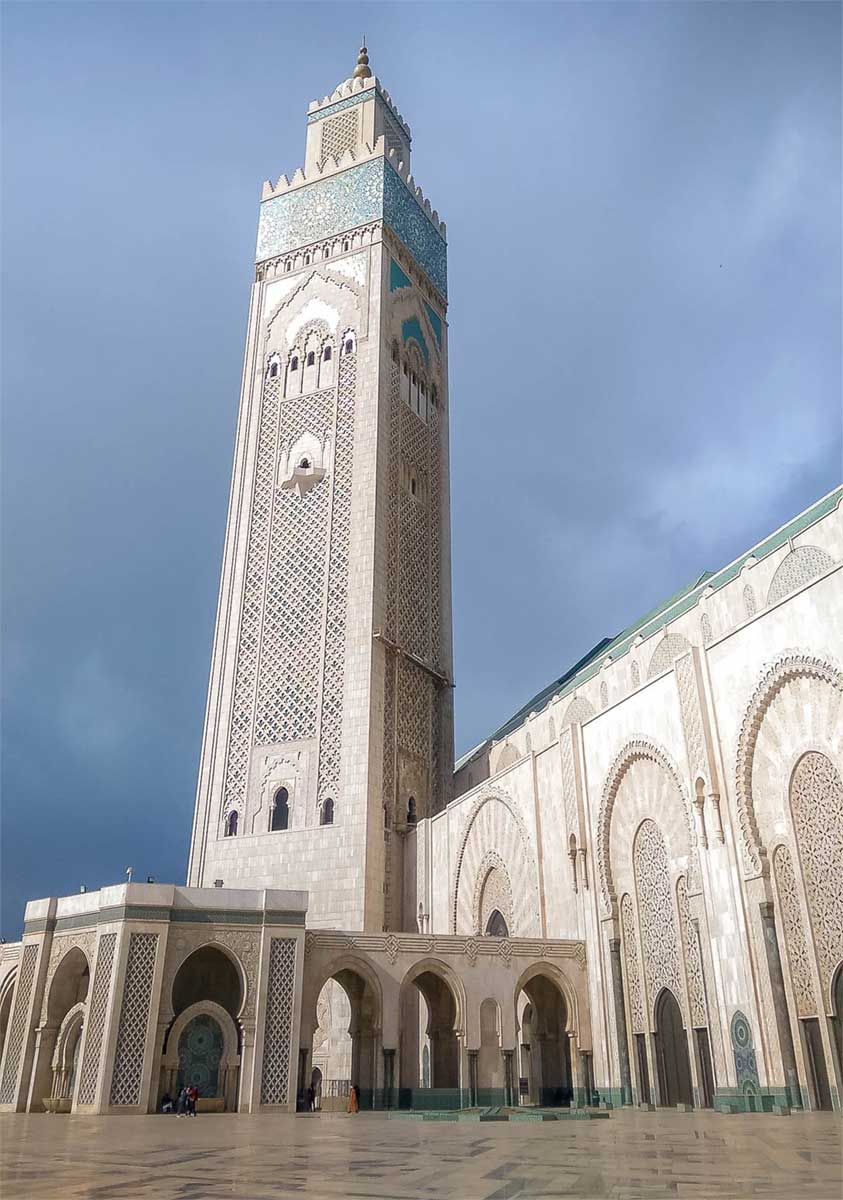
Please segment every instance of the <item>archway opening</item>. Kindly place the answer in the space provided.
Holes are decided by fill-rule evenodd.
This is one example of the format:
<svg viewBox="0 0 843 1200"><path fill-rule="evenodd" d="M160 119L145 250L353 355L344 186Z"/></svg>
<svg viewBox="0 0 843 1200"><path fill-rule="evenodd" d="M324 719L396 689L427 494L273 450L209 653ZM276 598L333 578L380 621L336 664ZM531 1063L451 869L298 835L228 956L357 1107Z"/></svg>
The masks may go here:
<svg viewBox="0 0 843 1200"><path fill-rule="evenodd" d="M429 968L416 975L405 984L401 1000L401 1051L400 1066L401 1102L415 1108L456 1108L461 1106L459 1040L457 1031L459 1011L456 995L444 976Z"/></svg>
<svg viewBox="0 0 843 1200"><path fill-rule="evenodd" d="M299 1084L298 1107L307 1109L311 1100L316 1103L317 1088L314 1082L318 1072L318 1106L326 1111L340 1111L346 1108L350 1086L357 1088L360 1108L372 1108L375 1101L376 1069L375 1058L379 1018L379 1002L372 983L352 968L343 968L325 982L317 999L316 1020L311 1053L311 1073L307 1075L304 1063Z"/></svg>
<svg viewBox="0 0 843 1200"><path fill-rule="evenodd" d="M238 968L228 954L217 945L206 945L192 952L180 966L173 981L171 999L173 1017L164 1040L159 1088L159 1106L165 1095L175 1100L183 1086L196 1085L199 1091L198 1109L208 1111L237 1111L242 1035L237 1018L244 1002L244 986Z"/></svg>
<svg viewBox="0 0 843 1200"><path fill-rule="evenodd" d="M208 945L194 951L180 967L174 979L172 991L172 1006L175 1017L192 1005L204 1001L211 1001L218 1004L236 1019L243 1001L243 990L239 972L229 956L215 945Z"/></svg>
<svg viewBox="0 0 843 1200"><path fill-rule="evenodd" d="M573 1095L568 1009L564 995L554 981L539 973L525 983L517 998L517 1010L520 1024L519 1052L520 1060L519 1093L521 1102L546 1107L570 1106Z"/></svg>
<svg viewBox="0 0 843 1200"><path fill-rule="evenodd" d="M89 965L85 953L78 947L73 947L61 960L51 982L47 1000L46 1020L41 1028L30 1107L32 1111L70 1112L72 1104L80 1039L83 1026L90 979Z"/></svg>
<svg viewBox="0 0 843 1200"><path fill-rule="evenodd" d="M495 937L507 938L509 935L508 927L505 919L499 910L494 909L487 920L485 931L485 935Z"/></svg>
<svg viewBox="0 0 843 1200"><path fill-rule="evenodd" d="M655 1040L660 1100L662 1106L673 1107L679 1104L692 1105L693 1097L687 1035L683 1025L680 1007L673 993L665 987L657 999L655 1012L656 1022Z"/></svg>

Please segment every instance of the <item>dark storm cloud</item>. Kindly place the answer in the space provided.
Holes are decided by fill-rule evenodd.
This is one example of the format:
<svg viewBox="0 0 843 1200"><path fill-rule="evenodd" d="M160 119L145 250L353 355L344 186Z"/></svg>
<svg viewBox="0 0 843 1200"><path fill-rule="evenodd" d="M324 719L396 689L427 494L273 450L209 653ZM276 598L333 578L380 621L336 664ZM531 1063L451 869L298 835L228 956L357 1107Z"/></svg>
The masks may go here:
<svg viewBox="0 0 843 1200"><path fill-rule="evenodd" d="M458 749L470 747L605 634L612 634L704 569L721 565L833 486L840 475L840 7L829 5L514 5L276 6L243 4L8 5L5 16L4 301L5 507L4 933L17 932L23 898L113 882L132 864L138 876L183 879L208 669L260 182L301 163L306 105L351 71L360 22L371 32L371 60L414 130L414 174L449 224L452 482Z"/></svg>

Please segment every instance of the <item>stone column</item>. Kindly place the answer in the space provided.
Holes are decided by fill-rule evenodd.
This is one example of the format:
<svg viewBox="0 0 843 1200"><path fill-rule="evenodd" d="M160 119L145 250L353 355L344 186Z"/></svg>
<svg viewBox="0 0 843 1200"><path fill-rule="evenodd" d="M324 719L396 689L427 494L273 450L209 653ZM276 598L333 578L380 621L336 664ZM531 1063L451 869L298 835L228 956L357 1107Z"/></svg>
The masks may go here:
<svg viewBox="0 0 843 1200"><path fill-rule="evenodd" d="M632 1089L625 1002L621 961L621 942L619 938L613 938L609 940L612 992L619 1060L622 1100L623 1105L632 1105Z"/></svg>
<svg viewBox="0 0 843 1200"><path fill-rule="evenodd" d="M468 1068L468 1107L477 1107L478 1103L478 1059L479 1051L475 1049L467 1050Z"/></svg>
<svg viewBox="0 0 843 1200"><path fill-rule="evenodd" d="M507 1107L513 1107L517 1105L518 1101L514 1094L515 1090L513 1065L515 1050L502 1050L504 1069L504 1102Z"/></svg>
<svg viewBox="0 0 843 1200"><path fill-rule="evenodd" d="M760 904L761 920L776 1021L778 1030L784 1075L791 1106L796 1109L802 1109L802 1100L789 1015L775 920L774 903L766 901Z"/></svg>
<svg viewBox="0 0 843 1200"><path fill-rule="evenodd" d="M571 1084L572 1094L571 1107L581 1108L586 1104L584 1064L577 1043L575 1033L569 1032L568 1039L571 1068Z"/></svg>
<svg viewBox="0 0 843 1200"><path fill-rule="evenodd" d="M395 1075L395 1049L383 1048L382 1052L383 1060L383 1108L390 1109L394 1107L394 1099L393 1094Z"/></svg>

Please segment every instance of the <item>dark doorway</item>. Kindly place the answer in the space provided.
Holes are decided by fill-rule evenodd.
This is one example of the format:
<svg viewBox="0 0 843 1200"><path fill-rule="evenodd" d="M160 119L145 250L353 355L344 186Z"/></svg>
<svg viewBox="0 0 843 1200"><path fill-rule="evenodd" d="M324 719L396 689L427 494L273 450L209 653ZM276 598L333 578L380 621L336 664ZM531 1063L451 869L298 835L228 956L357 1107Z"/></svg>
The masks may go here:
<svg viewBox="0 0 843 1200"><path fill-rule="evenodd" d="M703 1027L694 1031L697 1049L698 1072L700 1087L699 1103L701 1107L712 1108L714 1098L714 1090L713 1073L708 1030Z"/></svg>
<svg viewBox="0 0 843 1200"><path fill-rule="evenodd" d="M804 1019L803 1024L808 1061L811 1075L812 1088L815 1106L822 1110L828 1110L832 1108L829 1084L819 1023L816 1018Z"/></svg>
<svg viewBox="0 0 843 1200"><path fill-rule="evenodd" d="M688 1045L678 1002L671 991L665 987L659 996L656 1007L656 1035L657 1065L659 1080L660 1102L662 1106L672 1107L678 1104L692 1104L693 1100Z"/></svg>

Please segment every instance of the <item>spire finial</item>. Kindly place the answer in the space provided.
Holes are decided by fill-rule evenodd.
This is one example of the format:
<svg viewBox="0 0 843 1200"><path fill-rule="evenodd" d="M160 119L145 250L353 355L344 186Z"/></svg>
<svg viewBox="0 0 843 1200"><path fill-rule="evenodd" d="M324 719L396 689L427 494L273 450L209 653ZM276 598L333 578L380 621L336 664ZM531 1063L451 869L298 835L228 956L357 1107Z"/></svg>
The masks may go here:
<svg viewBox="0 0 843 1200"><path fill-rule="evenodd" d="M366 40L364 35L363 42L360 48L355 69L351 78L369 78L373 75L369 65L369 59L366 44Z"/></svg>

